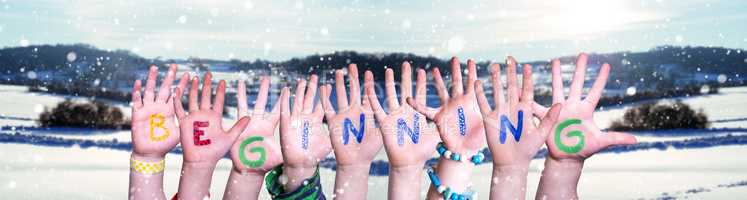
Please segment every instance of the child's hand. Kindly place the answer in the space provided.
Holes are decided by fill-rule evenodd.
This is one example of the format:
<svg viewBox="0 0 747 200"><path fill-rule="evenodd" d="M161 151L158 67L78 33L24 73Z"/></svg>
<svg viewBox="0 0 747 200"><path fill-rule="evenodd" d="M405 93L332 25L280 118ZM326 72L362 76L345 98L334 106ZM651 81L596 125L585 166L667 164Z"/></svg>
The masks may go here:
<svg viewBox="0 0 747 200"><path fill-rule="evenodd" d="M474 89L475 81L477 80L475 60L468 60L468 75L466 91L464 91L462 80L462 72L458 58L452 58L451 62L452 68L452 92L450 97L447 93L447 90L438 68L434 68L433 75L441 102L441 107L437 108L433 108L427 107L423 102L418 102L411 98L407 98L407 102L418 111L436 123L440 136L448 150L461 154L463 158L468 159L484 147L486 141L482 116L478 108Z"/></svg>
<svg viewBox="0 0 747 200"><path fill-rule="evenodd" d="M281 137L281 146L285 167L315 168L318 163L327 156L331 149L329 135L322 133L322 121L323 117L322 106L318 103L314 109L314 100L317 87L317 76L312 74L308 88L305 80L299 80L296 88L296 92L293 103L293 111L291 111L289 99L290 91L287 87L283 88L280 99L281 103L280 131Z"/></svg>
<svg viewBox="0 0 747 200"><path fill-rule="evenodd" d="M321 88L321 101L324 109L333 148L338 166L359 165L363 165L367 168L382 146L382 140L379 129L375 125L373 113L367 99L363 99L361 104L361 98L357 66L351 63L348 68L348 75L350 83L350 103L348 103L343 72L342 70L337 70L335 74L336 84L335 84L338 109L337 114L330 101L331 89L332 85L326 85Z"/></svg>
<svg viewBox="0 0 747 200"><path fill-rule="evenodd" d="M279 145L274 138L274 134L279 120L279 103L276 103L270 113L265 112L270 85L270 81L268 77L263 77L261 81L257 98L254 107L253 112L249 114L247 106L246 87L244 81L239 81L237 92L238 116L241 117L250 115L252 120L236 141L231 148L231 155L234 169L242 173L254 173L262 175L283 162L283 160Z"/></svg>
<svg viewBox="0 0 747 200"><path fill-rule="evenodd" d="M373 74L369 70L365 74L365 86L366 94L382 131L385 148L389 161L393 168L410 166L419 169L423 167L424 162L432 156L436 145L440 140L434 129L428 126L427 120L424 116L413 109L409 104L405 103L406 99L412 97L412 91L411 68L409 62L404 62L401 69L402 73L401 88L401 98L398 102L395 86L394 73L391 69L386 69L386 100L389 110L389 114L386 113L380 104L376 94ZM423 69L419 69L417 75L416 96L416 102L426 105L426 74ZM400 105L400 101L405 104Z"/></svg>
<svg viewBox="0 0 747 200"><path fill-rule="evenodd" d="M582 161L597 152L609 146L614 145L632 144L636 143L635 137L629 134L614 132L602 132L595 124L593 118L593 113L605 86L610 70L610 65L605 63L601 68L597 78L585 99L581 99L585 76L588 58L586 54L582 54L578 57L576 68L570 88L568 98L564 99L562 78L560 72L560 64L558 60L552 61L552 82L553 104L562 104L562 109L554 117L552 111L547 112L547 108L535 104L535 110L538 117L549 116L542 120L542 123L552 124L549 130L543 130L548 136L546 141L550 154L550 158L558 160L568 159Z"/></svg>
<svg viewBox="0 0 747 200"><path fill-rule="evenodd" d="M491 108L485 95L482 84L479 80L476 85L476 91L479 104L485 120L485 124L487 135L487 142L493 157L494 168L497 168L509 166L526 169L535 155L545 142L547 132L540 131L534 122L533 118L534 90L532 78L532 68L529 64L523 66L523 74L522 89L520 92L517 80L517 64L513 57L509 57L506 61L507 67L507 95L508 101L504 96L503 87L500 78L500 67L497 63L491 66L491 79L495 104L495 111ZM544 123L539 126L548 128L552 123Z"/></svg>
<svg viewBox="0 0 747 200"><path fill-rule="evenodd" d="M141 96L141 81L137 80L133 88L132 97L132 116L131 127L133 150L133 156L140 157L137 159L154 160L160 160L170 151L176 146L179 141L180 132L175 122L174 113L174 106L172 106L171 90L171 86L174 81L177 65L172 64L169 69L156 96L155 93L156 81L158 74L156 66L151 66L146 84L144 96ZM178 85L178 90L183 90L189 77L187 73L184 73Z"/></svg>
<svg viewBox="0 0 747 200"><path fill-rule="evenodd" d="M183 150L185 163L202 163L213 166L226 154L238 136L246 127L249 122L249 117L242 117L228 132L224 130L222 124L223 108L226 85L225 81L220 80L214 100L211 105L210 99L211 95L211 80L212 74L209 72L205 74L202 88L201 99L199 107L197 94L198 90L198 76L193 77L189 94L189 113L187 114L182 107L181 99L182 91L177 89L177 94L174 98L176 113L180 123L180 128L182 132L181 142Z"/></svg>

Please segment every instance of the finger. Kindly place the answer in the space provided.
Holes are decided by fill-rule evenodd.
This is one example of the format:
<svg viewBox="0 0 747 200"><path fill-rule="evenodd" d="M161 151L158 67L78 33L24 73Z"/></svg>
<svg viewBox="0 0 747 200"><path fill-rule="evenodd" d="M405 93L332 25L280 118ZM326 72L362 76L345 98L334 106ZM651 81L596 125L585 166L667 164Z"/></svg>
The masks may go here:
<svg viewBox="0 0 747 200"><path fill-rule="evenodd" d="M237 101L237 117L241 117L249 115L248 114L248 109L246 93L246 85L244 80L238 80L237 83L237 95L236 93Z"/></svg>
<svg viewBox="0 0 747 200"><path fill-rule="evenodd" d="M338 108L337 109L341 111L346 110L347 110L349 105L345 88L345 85L344 74L342 70L336 70L335 73L335 85Z"/></svg>
<svg viewBox="0 0 747 200"><path fill-rule="evenodd" d="M432 75L434 80L436 89L437 89L437 93L440 99L441 103L441 104L445 104L448 100L449 98L449 94L438 68L434 68L432 71Z"/></svg>
<svg viewBox="0 0 747 200"><path fill-rule="evenodd" d="M407 97L412 97L412 75L410 63L406 61L402 63L401 67L401 71L400 92L400 102L405 102Z"/></svg>
<svg viewBox="0 0 747 200"><path fill-rule="evenodd" d="M187 83L188 83L189 78L189 74L186 72L184 72L181 77L176 89L178 89L183 92L185 91ZM178 97L181 98L181 97L182 96Z"/></svg>
<svg viewBox="0 0 747 200"><path fill-rule="evenodd" d="M547 136L552 129L552 127L557 121L559 116L562 109L562 104L554 104L549 110L546 115L542 118L540 122L539 127L541 131L540 132L542 135L544 139L545 137L543 136Z"/></svg>
<svg viewBox="0 0 747 200"><path fill-rule="evenodd" d="M386 101L390 112L399 108L399 103L397 99L397 95L395 87L394 74L393 70L391 68L387 68L385 72L385 83Z"/></svg>
<svg viewBox="0 0 747 200"><path fill-rule="evenodd" d="M317 103L314 109L313 110L312 116L318 117L320 118L324 117L323 106L322 107L321 102L317 102Z"/></svg>
<svg viewBox="0 0 747 200"><path fill-rule="evenodd" d="M255 101L254 109L253 114L256 115L263 115L265 111L265 109L267 105L268 96L270 85L270 81L269 77L265 76L261 78L261 80L257 98Z"/></svg>
<svg viewBox="0 0 747 200"><path fill-rule="evenodd" d="M283 87L279 98L280 102L280 111L281 117L289 117L291 113L290 110L289 94L290 92L288 87Z"/></svg>
<svg viewBox="0 0 747 200"><path fill-rule="evenodd" d="M417 75L416 92L415 97L417 102L426 105L427 99L427 76L425 70L421 69L417 69Z"/></svg>
<svg viewBox="0 0 747 200"><path fill-rule="evenodd" d="M609 133L608 131L604 137L606 139L604 140L607 146L612 145L629 145L637 143L637 139L632 135L627 133L619 132L614 132L610 131Z"/></svg>
<svg viewBox="0 0 747 200"><path fill-rule="evenodd" d="M468 75L466 91L469 95L469 93L473 93L475 90L475 82L477 79L477 73L475 61L473 59L469 59L468 62L467 66L468 68Z"/></svg>
<svg viewBox="0 0 747 200"><path fill-rule="evenodd" d="M177 65L175 64L171 64L168 71L166 76L162 83L157 96L156 102L163 103L167 102L169 98L171 91L171 87L175 78L176 71L177 69Z"/></svg>
<svg viewBox="0 0 747 200"><path fill-rule="evenodd" d="M374 78L372 72L370 71L366 71L365 76L365 85L364 90L365 88L366 95L370 102L373 111L378 121L381 122L385 119L386 115L386 114L379 101L375 90Z"/></svg>
<svg viewBox="0 0 747 200"><path fill-rule="evenodd" d="M535 102L532 103L532 108L534 112L533 112L535 116L539 117L537 118L542 118L546 115L549 110L549 108L543 106Z"/></svg>
<svg viewBox="0 0 747 200"><path fill-rule="evenodd" d="M228 130L229 138L231 138L231 141L235 141L243 130L245 130L248 125L250 121L250 117L248 116L244 116L246 117L243 117L238 121Z"/></svg>
<svg viewBox="0 0 747 200"><path fill-rule="evenodd" d="M483 116L484 116L492 112L492 111L489 104L484 92L483 85L482 87L482 82L478 80L475 85L476 89L475 89L479 107Z"/></svg>
<svg viewBox="0 0 747 200"><path fill-rule="evenodd" d="M316 96L317 87L318 81L318 76L314 74L315 75L311 75L308 86L307 86L303 101L304 101L303 106L303 113L310 113L312 112L314 100Z"/></svg>
<svg viewBox="0 0 747 200"><path fill-rule="evenodd" d="M306 86L306 80L300 78L297 82L297 88L296 86L295 96L293 100L293 113L291 113L295 115L299 114L302 114L303 108L303 102L305 98L304 97Z"/></svg>
<svg viewBox="0 0 747 200"><path fill-rule="evenodd" d="M142 98L140 90L141 90L141 82L140 80L136 80L133 87L132 92L132 104L133 108L139 108L143 106Z"/></svg>
<svg viewBox="0 0 747 200"><path fill-rule="evenodd" d="M320 90L321 97L320 97L323 109L324 109L325 117L329 120L333 118L335 114L335 111L330 101L331 93L331 85L327 84L327 85L322 86Z"/></svg>
<svg viewBox="0 0 747 200"><path fill-rule="evenodd" d="M611 67L608 63L604 63L600 70L599 74L588 94L586 98L587 101L593 105L595 108L599 100L606 85L607 79L608 81L609 72Z"/></svg>
<svg viewBox="0 0 747 200"><path fill-rule="evenodd" d="M500 110L504 109L506 103L504 98L503 87L502 82L500 78L501 73L500 70L500 65L498 64L493 64L491 67L491 79L493 91L494 104L495 102L494 108Z"/></svg>
<svg viewBox="0 0 747 200"><path fill-rule="evenodd" d="M181 101L183 93L181 89L180 88L176 88L175 91L175 95L171 98L173 98L172 102L175 109L175 113L176 113L178 119L181 119L185 117L187 115L186 114L182 105L182 101Z"/></svg>
<svg viewBox="0 0 747 200"><path fill-rule="evenodd" d="M552 94L553 104L561 103L565 100L563 84L560 61L558 59L554 59L552 62Z"/></svg>
<svg viewBox="0 0 747 200"><path fill-rule="evenodd" d="M272 111L271 109L270 114L269 116L265 115L266 119L267 119L272 122L276 122L279 118L280 114L280 102L276 102L273 106Z"/></svg>
<svg viewBox="0 0 747 200"><path fill-rule="evenodd" d="M411 98L407 98L407 103L411 106L417 111L424 115L429 119L433 120L438 110L433 108L430 108L423 104L420 104L412 100L414 99Z"/></svg>
<svg viewBox="0 0 747 200"><path fill-rule="evenodd" d="M212 107L214 111L220 113L221 117L222 116L225 96L226 84L225 80L221 80L216 90L216 94L214 98L213 103L214 106Z"/></svg>
<svg viewBox="0 0 747 200"><path fill-rule="evenodd" d="M143 100L144 105L146 105L150 104L154 102L154 91L156 86L156 82L158 75L158 69L155 65L151 65L149 69L148 77L147 78L146 83Z"/></svg>
<svg viewBox="0 0 747 200"><path fill-rule="evenodd" d="M509 56L507 60L506 59L507 67L507 81L508 99L509 107L511 108L515 108L519 101L518 86L517 79L516 66L517 64L514 58Z"/></svg>
<svg viewBox="0 0 747 200"><path fill-rule="evenodd" d="M452 83L452 96L461 95L465 92L463 92L462 73L460 64L457 57L452 57L451 62Z"/></svg>
<svg viewBox="0 0 747 200"><path fill-rule="evenodd" d="M189 93L188 102L189 111L192 112L197 111L198 109L198 85L199 83L197 75L192 78L192 81Z"/></svg>
<svg viewBox="0 0 747 200"><path fill-rule="evenodd" d="M361 100L360 84L358 71L357 66L356 64L350 64L348 67L348 77L350 85L349 87L350 93L350 102L352 106L361 105Z"/></svg>
<svg viewBox="0 0 747 200"><path fill-rule="evenodd" d="M532 75L532 66L526 63L523 67L523 74L522 87L523 89L520 100L523 102L533 102L534 100L534 89Z"/></svg>
<svg viewBox="0 0 747 200"><path fill-rule="evenodd" d="M202 87L200 103L200 109L202 110L206 110L211 108L212 107L211 102L211 98L212 92L211 87L212 83L211 78L212 80L212 74L208 71L204 76Z"/></svg>
<svg viewBox="0 0 747 200"><path fill-rule="evenodd" d="M569 95L568 98L571 99L579 100L581 99L581 95L583 88L588 59L588 57L585 53L581 53L578 57L574 74L570 87Z"/></svg>

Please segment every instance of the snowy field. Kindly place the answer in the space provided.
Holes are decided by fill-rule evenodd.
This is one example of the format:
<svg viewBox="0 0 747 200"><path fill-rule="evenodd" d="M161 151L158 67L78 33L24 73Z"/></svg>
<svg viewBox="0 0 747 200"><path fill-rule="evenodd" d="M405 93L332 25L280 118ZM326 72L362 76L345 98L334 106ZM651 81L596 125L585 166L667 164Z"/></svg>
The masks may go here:
<svg viewBox="0 0 747 200"><path fill-rule="evenodd" d="M690 199L738 199L747 195L747 159L744 155L747 150L747 146L738 145L696 149L686 149L648 150L617 154L613 153L599 154L587 160L579 187L579 193L583 199L661 199L672 197ZM67 148L8 143L0 143L0 154L4 159L0 160L0 192L4 199L123 199L127 194L129 158L129 152L118 150L92 148L84 149L77 147ZM2 133L17 132L33 135L46 135L72 139L115 140L126 142L130 140L129 131L95 131L83 129L64 129L42 130L35 128L34 120L44 108L53 106L66 97L37 93L27 93L25 87L11 86L0 86L0 95L5 96L0 101L0 124ZM738 130L700 134L686 134L666 136L639 135L639 141L674 141L707 136L731 134L740 135L747 133L739 130L747 127L747 107L744 102L747 97L747 87L721 89L720 94L681 99L696 109L701 109L708 114L713 128L726 128ZM168 196L176 192L181 164L181 154L168 154L165 178L165 189ZM230 160L222 159L214 175L211 192L217 199L221 199L231 165ZM488 193L492 165L486 164L477 167L473 174L474 186L483 200ZM606 108L596 113L596 119L600 127L607 127L613 119L619 119L630 104ZM369 180L369 199L385 199L387 190L387 176L372 176ZM528 197L533 198L538 183L544 160L536 158L531 164L527 187ZM330 196L334 181L334 171L324 168L321 173L325 193ZM430 183L423 174L421 183L424 193ZM128 117L130 109L127 104L118 104ZM382 150L377 159L386 160ZM228 117L224 123L233 123L233 117ZM261 199L268 199L267 193L263 190Z"/></svg>

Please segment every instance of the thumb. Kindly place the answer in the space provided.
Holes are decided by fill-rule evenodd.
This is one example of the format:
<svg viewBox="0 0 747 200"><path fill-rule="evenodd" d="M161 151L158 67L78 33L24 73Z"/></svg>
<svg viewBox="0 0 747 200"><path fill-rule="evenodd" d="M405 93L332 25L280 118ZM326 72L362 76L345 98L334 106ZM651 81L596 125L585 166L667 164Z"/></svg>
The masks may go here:
<svg viewBox="0 0 747 200"><path fill-rule="evenodd" d="M240 134L248 125L250 121L250 117L249 116L245 116L235 123L233 127L228 131L229 137L233 138L234 141Z"/></svg>
<svg viewBox="0 0 747 200"><path fill-rule="evenodd" d="M613 132L611 131L606 133L605 140L608 146L609 145L629 145L637 143L637 139L632 135L628 133L618 132Z"/></svg>
<svg viewBox="0 0 747 200"><path fill-rule="evenodd" d="M542 118L540 122L539 127L541 131L539 132L544 136L548 135L551 130L552 130L552 126L556 123L559 117L560 112L562 109L562 104L558 103L552 106L544 117L545 118Z"/></svg>

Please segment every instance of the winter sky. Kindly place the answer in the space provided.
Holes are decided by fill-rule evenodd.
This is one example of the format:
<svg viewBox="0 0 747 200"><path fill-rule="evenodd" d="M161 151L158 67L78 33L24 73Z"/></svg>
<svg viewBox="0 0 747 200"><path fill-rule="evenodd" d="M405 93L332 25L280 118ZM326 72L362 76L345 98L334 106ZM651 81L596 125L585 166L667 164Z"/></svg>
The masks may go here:
<svg viewBox="0 0 747 200"><path fill-rule="evenodd" d="M592 52L641 51L660 45L680 45L721 46L733 48L747 48L747 1L677 0L506 0L480 1L474 0L452 1L360 1L338 0L296 1L275 0L271 1L221 1L73 0L0 0L0 47L66 43L87 43L105 49L127 49L149 58L185 58L191 56L222 59L257 59L282 60L317 53L328 53L341 50L354 50L364 52L406 52L445 58L455 55L480 59L501 60L508 54L524 60L544 59L586 51Z"/></svg>

